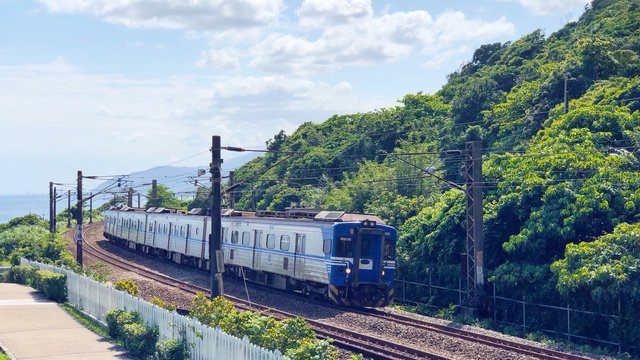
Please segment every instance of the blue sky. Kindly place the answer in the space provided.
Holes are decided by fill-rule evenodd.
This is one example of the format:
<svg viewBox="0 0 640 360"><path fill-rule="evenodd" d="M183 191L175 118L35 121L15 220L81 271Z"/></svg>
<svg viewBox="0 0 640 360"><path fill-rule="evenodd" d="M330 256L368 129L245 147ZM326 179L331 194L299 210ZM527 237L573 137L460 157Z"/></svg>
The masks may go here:
<svg viewBox="0 0 640 360"><path fill-rule="evenodd" d="M220 135L224 146L260 146L282 128L289 134L305 121L321 122L333 114L370 111L393 106L407 93L436 91L446 82L446 75L458 69L481 44L514 40L540 27L548 35L580 16L588 0L434 0L408 1L338 0L242 0L234 1L212 0L0 0L0 142L5 150L0 153L0 194L46 193L49 181L72 182L78 169L87 174L124 174L174 162L179 166L207 164L211 135ZM224 153L223 158L237 155Z"/></svg>

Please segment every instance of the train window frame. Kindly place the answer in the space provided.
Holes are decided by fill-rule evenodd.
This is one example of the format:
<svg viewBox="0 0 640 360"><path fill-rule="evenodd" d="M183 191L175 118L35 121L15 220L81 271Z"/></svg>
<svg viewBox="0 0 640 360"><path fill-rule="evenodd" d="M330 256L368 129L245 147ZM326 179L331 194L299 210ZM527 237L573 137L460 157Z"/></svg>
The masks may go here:
<svg viewBox="0 0 640 360"><path fill-rule="evenodd" d="M196 227L195 230L195 235L198 236L199 234L199 227Z"/></svg>
<svg viewBox="0 0 640 360"><path fill-rule="evenodd" d="M239 235L238 231L232 231L231 236L231 243L234 244L238 244L238 239Z"/></svg>
<svg viewBox="0 0 640 360"><path fill-rule="evenodd" d="M251 236L249 231L243 231L242 234L242 240L241 238L242 244L243 246L247 246L249 245L251 240Z"/></svg>
<svg viewBox="0 0 640 360"><path fill-rule="evenodd" d="M323 239L323 253L328 254L330 254L332 249L332 243L331 239Z"/></svg>
<svg viewBox="0 0 640 360"><path fill-rule="evenodd" d="M280 250L285 251L289 251L290 247L290 236L288 235L281 235L280 240ZM286 244L286 249L284 245L284 244ZM286 243L285 241L286 239Z"/></svg>
<svg viewBox="0 0 640 360"><path fill-rule="evenodd" d="M180 228L180 235L178 236L182 237L185 237L185 227L183 224Z"/></svg>
<svg viewBox="0 0 640 360"><path fill-rule="evenodd" d="M267 234L266 241L266 247L269 249L274 249L275 247L275 234Z"/></svg>
<svg viewBox="0 0 640 360"><path fill-rule="evenodd" d="M226 227L222 227L222 239L223 243L229 243L229 229Z"/></svg>

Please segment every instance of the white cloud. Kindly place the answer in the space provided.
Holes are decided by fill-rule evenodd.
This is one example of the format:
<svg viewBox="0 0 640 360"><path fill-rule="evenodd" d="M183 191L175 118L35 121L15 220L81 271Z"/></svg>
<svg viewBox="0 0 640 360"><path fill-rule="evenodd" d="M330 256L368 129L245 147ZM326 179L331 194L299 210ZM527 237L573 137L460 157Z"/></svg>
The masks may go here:
<svg viewBox="0 0 640 360"><path fill-rule="evenodd" d="M206 77L184 76L163 79L133 80L123 76L87 74L61 59L52 63L29 65L0 65L0 106L2 110L0 138L3 148L0 159L6 174L20 173L31 179L42 178L40 182L45 184L52 179L61 180L81 169L88 171L92 165L101 173L126 173L167 163L174 158L182 159L209 147L211 134L221 135L224 144L240 146L262 144L281 129L291 131L304 121L321 121L333 114L364 111L383 105L381 101L354 95L349 84L344 82L332 84L287 76L243 77ZM7 193L39 190L13 183L15 188L2 184ZM56 164L45 171L40 167L23 165L43 163ZM195 158L190 165L207 162L206 153L203 158Z"/></svg>
<svg viewBox="0 0 640 360"><path fill-rule="evenodd" d="M37 0L54 13L67 13L90 14L110 22L134 28L150 28L189 29L203 31L237 28L248 28L267 25L278 18L283 8L283 0L237 0L233 1L217 0L192 0L188 1L176 0L150 1L130 0Z"/></svg>
<svg viewBox="0 0 640 360"><path fill-rule="evenodd" d="M427 11L412 11L387 14L377 17L370 15L357 21L329 27L314 41L304 37L287 34L272 34L250 49L250 53L253 57L249 64L254 67L273 72L292 72L305 73L332 70L346 66L390 62L395 62L408 57L416 50L430 56L454 46L462 46L465 42L489 39L514 32L514 26L503 17L493 22L466 18L463 13L449 11L440 15L434 20Z"/></svg>
<svg viewBox="0 0 640 360"><path fill-rule="evenodd" d="M547 15L560 12L564 12L577 9L591 2L591 0L517 0L519 4L528 9L537 15Z"/></svg>
<svg viewBox="0 0 640 360"><path fill-rule="evenodd" d="M231 48L224 48L222 49L212 49L203 53L200 59L194 64L198 67L205 67L210 66L222 69L229 70L236 70L240 68L240 53L237 49Z"/></svg>
<svg viewBox="0 0 640 360"><path fill-rule="evenodd" d="M341 24L365 17L371 16L373 13L372 5L370 0L304 0L297 12L300 23L303 27L307 27L316 28Z"/></svg>

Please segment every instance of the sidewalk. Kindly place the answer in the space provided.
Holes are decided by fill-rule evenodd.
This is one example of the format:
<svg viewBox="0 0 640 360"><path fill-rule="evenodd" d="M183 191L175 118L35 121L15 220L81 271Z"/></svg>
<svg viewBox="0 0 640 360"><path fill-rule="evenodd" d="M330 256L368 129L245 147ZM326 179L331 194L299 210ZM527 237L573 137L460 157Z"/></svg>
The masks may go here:
<svg viewBox="0 0 640 360"><path fill-rule="evenodd" d="M84 327L77 322L54 302L50 302L39 295L32 288L16 284L0 283L0 346L14 359L55 359L59 360L102 359L127 359L125 352Z"/></svg>

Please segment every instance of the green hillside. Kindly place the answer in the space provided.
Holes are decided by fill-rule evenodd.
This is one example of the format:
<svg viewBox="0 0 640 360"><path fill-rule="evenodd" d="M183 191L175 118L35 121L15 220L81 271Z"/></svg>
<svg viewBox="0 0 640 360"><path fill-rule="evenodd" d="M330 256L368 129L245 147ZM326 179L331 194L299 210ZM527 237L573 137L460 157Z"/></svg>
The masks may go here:
<svg viewBox="0 0 640 360"><path fill-rule="evenodd" d="M304 123L292 135L278 134L266 144L273 152L252 161L236 171L236 178L245 184L236 196L237 208L279 210L291 205L376 213L400 230L399 253L399 272L404 279L420 281L431 275L438 284L458 287L459 261L465 238L465 195L436 177L461 185L463 156L446 150L464 149L465 140L483 140L485 262L490 284L509 296L535 302L562 303L603 312L621 313L622 318L611 321L600 329L591 329L591 324L577 324L594 336L629 344L640 343L640 324L625 320L640 318L640 116L640 0L594 0L579 20L548 36L538 30L512 43L485 44L475 51L471 61L449 76L447 84L435 94L407 94L397 107L356 114L336 115L319 124ZM566 76L570 111L565 114L563 104ZM437 153L393 157L390 153ZM431 303L446 306L438 298L430 298ZM423 170L434 167L434 177Z"/></svg>

